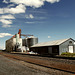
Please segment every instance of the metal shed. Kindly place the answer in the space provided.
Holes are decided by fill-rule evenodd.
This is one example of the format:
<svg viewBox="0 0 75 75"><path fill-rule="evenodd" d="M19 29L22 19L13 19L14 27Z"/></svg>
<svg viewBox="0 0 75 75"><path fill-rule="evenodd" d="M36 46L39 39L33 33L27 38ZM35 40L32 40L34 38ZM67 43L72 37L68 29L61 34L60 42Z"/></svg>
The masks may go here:
<svg viewBox="0 0 75 75"><path fill-rule="evenodd" d="M53 41L47 42L39 43L35 45L31 46L30 51L36 52L40 54L50 54L61 55L61 53L66 52L75 53L75 40L74 40L71 38L67 39L65 39Z"/></svg>

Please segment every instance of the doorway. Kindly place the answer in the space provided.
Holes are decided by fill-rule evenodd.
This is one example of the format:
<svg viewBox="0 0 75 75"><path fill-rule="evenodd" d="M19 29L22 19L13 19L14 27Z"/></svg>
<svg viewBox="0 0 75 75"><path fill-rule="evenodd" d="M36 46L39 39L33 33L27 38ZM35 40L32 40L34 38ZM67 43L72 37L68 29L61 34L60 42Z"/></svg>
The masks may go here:
<svg viewBox="0 0 75 75"><path fill-rule="evenodd" d="M73 46L69 46L69 52L72 53L73 53Z"/></svg>
<svg viewBox="0 0 75 75"><path fill-rule="evenodd" d="M52 47L48 47L48 53L51 54L52 54Z"/></svg>

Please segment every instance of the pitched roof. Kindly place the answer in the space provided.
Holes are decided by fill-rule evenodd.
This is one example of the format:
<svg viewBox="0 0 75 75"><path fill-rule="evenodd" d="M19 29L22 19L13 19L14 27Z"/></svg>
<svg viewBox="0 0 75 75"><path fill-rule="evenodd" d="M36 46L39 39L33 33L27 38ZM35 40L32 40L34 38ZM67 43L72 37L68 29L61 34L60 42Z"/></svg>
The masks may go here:
<svg viewBox="0 0 75 75"><path fill-rule="evenodd" d="M69 39L65 39L53 41L45 42L36 44L30 47L35 47L48 46L59 45L66 41L70 39L69 37Z"/></svg>

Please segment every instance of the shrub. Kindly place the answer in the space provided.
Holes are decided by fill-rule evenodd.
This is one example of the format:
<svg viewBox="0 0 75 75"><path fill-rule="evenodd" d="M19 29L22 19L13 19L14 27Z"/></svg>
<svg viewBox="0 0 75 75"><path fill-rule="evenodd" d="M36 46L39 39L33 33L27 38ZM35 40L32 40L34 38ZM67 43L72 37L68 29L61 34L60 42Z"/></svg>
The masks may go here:
<svg viewBox="0 0 75 75"><path fill-rule="evenodd" d="M60 54L66 56L71 57L75 56L75 53L63 52L65 53Z"/></svg>

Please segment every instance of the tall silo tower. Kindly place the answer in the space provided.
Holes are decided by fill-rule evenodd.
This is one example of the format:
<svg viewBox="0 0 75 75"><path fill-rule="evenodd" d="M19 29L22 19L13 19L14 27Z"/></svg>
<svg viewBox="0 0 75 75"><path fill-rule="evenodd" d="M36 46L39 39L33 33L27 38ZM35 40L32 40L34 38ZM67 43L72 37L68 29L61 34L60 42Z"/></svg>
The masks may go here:
<svg viewBox="0 0 75 75"><path fill-rule="evenodd" d="M30 37L25 40L27 40L27 44L28 48L29 48L34 45L38 43L38 38L33 36Z"/></svg>

